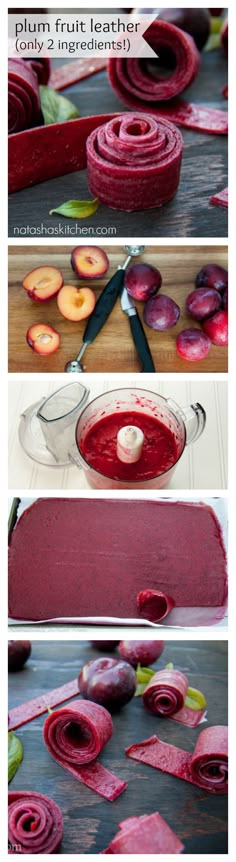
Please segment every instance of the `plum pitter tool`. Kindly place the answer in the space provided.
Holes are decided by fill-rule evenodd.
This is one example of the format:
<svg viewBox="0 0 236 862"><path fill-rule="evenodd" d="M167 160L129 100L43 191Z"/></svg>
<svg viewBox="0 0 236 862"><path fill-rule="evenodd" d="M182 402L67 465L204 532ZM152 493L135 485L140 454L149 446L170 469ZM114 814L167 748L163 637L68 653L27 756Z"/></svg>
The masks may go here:
<svg viewBox="0 0 236 862"><path fill-rule="evenodd" d="M147 339L139 317L135 308L132 302L128 302L128 295L124 285L124 277L125 271L132 258L140 255L144 252L145 246L125 246L124 249L128 256L121 267L120 265L106 286L99 297L93 312L90 316L84 332L82 346L76 358L66 363L65 370L68 373L76 373L85 371L80 361L87 347L93 342L108 318L113 308L118 297L121 293L121 305L123 310L128 314L130 322L130 327L139 357L142 363L142 371L151 372L155 372L155 368L148 345Z"/></svg>

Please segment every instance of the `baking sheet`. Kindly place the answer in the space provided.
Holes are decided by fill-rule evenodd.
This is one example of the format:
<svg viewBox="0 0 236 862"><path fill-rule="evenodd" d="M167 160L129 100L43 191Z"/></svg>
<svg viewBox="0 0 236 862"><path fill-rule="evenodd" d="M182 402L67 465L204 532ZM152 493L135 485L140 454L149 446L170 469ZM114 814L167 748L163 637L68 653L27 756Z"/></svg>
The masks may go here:
<svg viewBox="0 0 236 862"><path fill-rule="evenodd" d="M9 618L9 625L28 625L49 624L47 623L74 625L78 624L85 625L118 625L136 627L162 628L174 630L191 631L195 631L202 627L205 632L204 621L202 620L204 608L198 608L201 615L201 623L198 625L181 626L167 622L164 620L160 623L153 623L145 619L110 617L81 617L75 618L63 617L51 618L37 621L21 620ZM180 501L194 503L203 503L212 507L220 524L225 548L227 555L228 545L228 528L227 499L222 497L204 498L179 496L178 498L174 497L159 497L151 495L147 495L141 499L156 501L156 500L176 502ZM11 501L11 505L9 517L9 538L20 516L37 498L25 498L15 498ZM206 607L206 612L208 619L205 625L212 628L222 627L226 628L228 620L226 608L224 618L211 625L209 622L209 613L210 609ZM138 499L135 494L130 493L125 499ZM180 609L186 611L186 615L190 613L190 608ZM212 608L214 619L216 616L216 608ZM104 496L96 495L96 499L104 499Z"/></svg>

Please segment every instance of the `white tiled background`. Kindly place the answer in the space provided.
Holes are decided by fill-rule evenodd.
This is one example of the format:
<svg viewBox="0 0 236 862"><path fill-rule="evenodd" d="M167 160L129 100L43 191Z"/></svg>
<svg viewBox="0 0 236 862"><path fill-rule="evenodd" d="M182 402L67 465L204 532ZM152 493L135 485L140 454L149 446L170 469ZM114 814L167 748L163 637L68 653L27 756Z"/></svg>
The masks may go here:
<svg viewBox="0 0 236 862"><path fill-rule="evenodd" d="M172 397L181 407L199 401L206 410L207 416L206 427L200 439L190 446L186 447L170 483L169 488L174 490L195 489L227 489L227 382L223 380L217 382L201 379L182 380L174 378L162 381L153 375L145 375L144 388L157 392L165 397ZM67 468L51 468L42 466L29 458L21 448L18 437L19 415L28 407L43 396L47 396L66 383L72 382L72 376L57 376L54 381L25 379L9 381L9 489L37 489L53 490L84 489L88 487L83 471L72 465ZM81 381L90 388L90 400L105 391L124 386L143 386L139 376L132 380L115 376L105 378L97 375L84 375Z"/></svg>

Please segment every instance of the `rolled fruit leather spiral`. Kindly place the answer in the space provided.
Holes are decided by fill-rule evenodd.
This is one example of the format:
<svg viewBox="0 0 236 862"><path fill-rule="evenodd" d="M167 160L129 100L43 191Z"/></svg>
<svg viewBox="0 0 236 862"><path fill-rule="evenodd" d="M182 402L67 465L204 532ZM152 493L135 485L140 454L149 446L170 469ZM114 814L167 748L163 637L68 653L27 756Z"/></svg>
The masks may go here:
<svg viewBox="0 0 236 862"><path fill-rule="evenodd" d="M127 785L98 763L96 759L105 745L111 737L113 732L113 724L109 712L103 707L92 702L85 701L81 699L72 703L68 706L52 712L46 719L43 730L44 741L51 755L59 765L64 767L77 779L107 800L112 801L123 792Z"/></svg>
<svg viewBox="0 0 236 862"><path fill-rule="evenodd" d="M184 706L189 684L187 677L179 670L165 668L157 672L150 680L143 694L143 705L153 714L165 718L170 718L190 727L196 727L202 720L205 713L204 709L195 710Z"/></svg>
<svg viewBox="0 0 236 862"><path fill-rule="evenodd" d="M226 793L228 789L228 728L224 726L213 726L205 729L199 735L193 754L163 742L155 736L129 747L126 751L128 757L151 766L186 781L212 793L221 794Z"/></svg>
<svg viewBox="0 0 236 862"><path fill-rule="evenodd" d="M38 75L32 65L22 59L13 58L8 61L8 130L10 134L28 129L40 124L41 120L41 114Z"/></svg>
<svg viewBox="0 0 236 862"><path fill-rule="evenodd" d="M136 854L134 853L143 854L178 854L182 852L184 847L179 839L159 813L156 812L150 815L143 815L139 817L134 816L128 818L119 824L119 830L110 843L106 850L102 851L101 855L110 853L115 854Z"/></svg>
<svg viewBox="0 0 236 862"><path fill-rule="evenodd" d="M8 853L33 854L53 854L57 852L60 846L63 834L63 821L61 812L59 808L53 800L39 793L28 791L17 791L8 793Z"/></svg>
<svg viewBox="0 0 236 862"><path fill-rule="evenodd" d="M133 109L142 111L146 110L159 117L165 117L179 125L209 133L227 134L227 115L222 111L204 107L182 101L177 98L193 81L196 77L200 66L200 56L194 41L191 36L168 22L158 20L153 22L146 32L145 37L158 56L154 66L145 64L145 61L134 58L122 59L110 58L108 62L108 76L111 86L124 104ZM166 68L168 77L158 76L158 63Z"/></svg>
<svg viewBox="0 0 236 862"><path fill-rule="evenodd" d="M126 113L119 116L92 132L88 138L86 147L87 156L88 183L92 195L111 208L127 211L142 210L160 206L170 200L176 193L179 182L183 145L182 136L178 129L166 119L155 117L150 114Z"/></svg>

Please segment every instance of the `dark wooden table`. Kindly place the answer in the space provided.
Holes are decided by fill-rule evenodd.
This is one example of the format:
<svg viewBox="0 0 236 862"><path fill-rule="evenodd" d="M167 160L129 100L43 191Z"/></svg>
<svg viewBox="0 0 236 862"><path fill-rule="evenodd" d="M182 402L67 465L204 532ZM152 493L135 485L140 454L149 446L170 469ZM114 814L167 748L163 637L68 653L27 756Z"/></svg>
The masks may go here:
<svg viewBox="0 0 236 862"><path fill-rule="evenodd" d="M172 721L155 718L143 709L141 698L135 698L114 717L114 735L100 756L100 762L129 784L126 791L112 803L105 801L72 777L51 758L42 740L42 729L45 717L38 718L17 731L24 745L24 759L10 786L11 790L30 790L40 792L53 798L61 807L64 819L64 834L61 853L76 854L98 853L104 849L117 831L118 822L130 816L159 811L183 842L186 854L227 854L227 797L213 795L175 778L127 758L124 753L126 746L155 734L168 743L193 751L200 729L193 730ZM56 641L40 642L34 641L30 660L21 672L9 675L9 708L64 683L75 677L85 662L100 655L87 641ZM191 686L203 689L208 705L208 725L227 724L227 643L223 641L167 641L164 652L158 663L158 669L163 667L170 660L188 676Z"/></svg>
<svg viewBox="0 0 236 862"><path fill-rule="evenodd" d="M219 135L210 135L183 129L184 151L180 185L176 197L162 208L133 213L127 213L113 210L101 205L94 217L76 222L70 219L49 215L50 210L70 199L88 199L88 192L86 171L74 173L51 180L11 195L9 201L9 236L19 238L42 236L46 239L51 236L68 237L74 241L74 237L86 240L85 228L90 239L94 237L131 237L227 237L227 210L209 204L209 197L227 186L227 137ZM227 80L227 62L221 51L217 50L202 54L201 68L196 80L184 94L184 98L209 107L227 109L227 104L221 92ZM106 70L65 90L64 94L76 104L82 116L127 110L108 84ZM58 67L62 60L54 60L53 64Z"/></svg>

